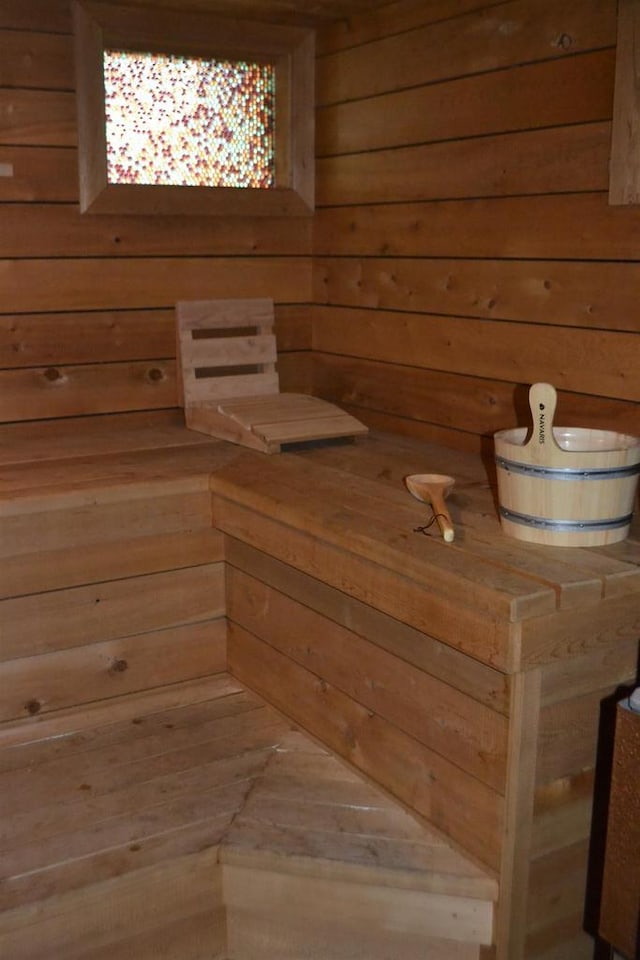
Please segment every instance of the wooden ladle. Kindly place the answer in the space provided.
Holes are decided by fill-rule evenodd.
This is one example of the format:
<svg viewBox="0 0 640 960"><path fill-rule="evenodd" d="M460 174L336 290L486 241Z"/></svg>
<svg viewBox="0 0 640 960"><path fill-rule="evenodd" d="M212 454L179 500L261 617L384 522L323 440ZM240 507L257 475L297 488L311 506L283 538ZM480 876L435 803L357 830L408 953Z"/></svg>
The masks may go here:
<svg viewBox="0 0 640 960"><path fill-rule="evenodd" d="M416 474L405 477L405 483L409 491L414 497L422 502L430 504L444 540L449 543L454 540L455 533L451 517L445 504L445 499L453 488L455 481L453 477L447 475L433 474Z"/></svg>

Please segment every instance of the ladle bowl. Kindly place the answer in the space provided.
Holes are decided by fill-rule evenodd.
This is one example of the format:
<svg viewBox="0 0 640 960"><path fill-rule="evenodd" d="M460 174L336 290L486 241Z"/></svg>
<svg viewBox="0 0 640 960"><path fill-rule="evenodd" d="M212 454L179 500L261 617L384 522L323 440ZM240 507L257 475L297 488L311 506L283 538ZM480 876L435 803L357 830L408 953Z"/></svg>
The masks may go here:
<svg viewBox="0 0 640 960"><path fill-rule="evenodd" d="M413 497L420 501L431 505L444 541L449 543L454 540L455 533L451 517L445 503L445 499L451 491L455 483L455 479L451 476L439 474L415 474L405 477L405 485Z"/></svg>

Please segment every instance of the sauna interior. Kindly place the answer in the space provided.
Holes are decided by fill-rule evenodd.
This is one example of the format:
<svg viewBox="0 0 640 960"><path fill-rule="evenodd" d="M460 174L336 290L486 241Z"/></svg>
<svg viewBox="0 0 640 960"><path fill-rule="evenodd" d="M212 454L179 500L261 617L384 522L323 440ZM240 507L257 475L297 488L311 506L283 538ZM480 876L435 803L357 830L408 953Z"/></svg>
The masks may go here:
<svg viewBox="0 0 640 960"><path fill-rule="evenodd" d="M640 528L634 520L628 538L594 547L539 545L506 537L498 520L492 457L494 432L528 422L527 388L535 382L556 385L558 423L640 435L640 159L631 149L639 127L633 37L640 33L638 0L173 0L133 0L126 8L55 0L3 0L0 4L0 834L0 957L7 960L590 960L611 955L599 932L615 705L637 682L640 623ZM215 209L198 200L188 210L121 192L115 206L83 210L97 107L80 68L101 18L116 18L120 44L143 21L160 47L182 30L209 37L211 17L250 51L277 35L310 58L306 75L289 86L291 124L298 201L254 211L242 190ZM370 430L352 442L303 445L271 455L186 428L176 358L176 304L258 298L274 301L280 389L330 400ZM447 500L456 538L448 544L404 485L407 474L448 474L456 480ZM620 888L640 890L636 857Z"/></svg>

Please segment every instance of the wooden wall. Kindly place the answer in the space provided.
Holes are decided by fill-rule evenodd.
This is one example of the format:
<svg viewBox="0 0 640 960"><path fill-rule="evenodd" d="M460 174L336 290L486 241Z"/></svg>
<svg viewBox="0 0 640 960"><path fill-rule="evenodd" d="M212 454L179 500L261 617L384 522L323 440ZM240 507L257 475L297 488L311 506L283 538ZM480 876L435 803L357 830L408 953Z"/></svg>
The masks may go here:
<svg viewBox="0 0 640 960"><path fill-rule="evenodd" d="M176 405L173 304L180 298L269 295L276 301L284 389L309 389L313 324L314 390L354 411L370 424L477 450L482 436L526 418L526 383L545 378L559 386L561 420L637 431L640 393L637 300L639 212L636 207L609 207L607 197L616 31L615 0L400 0L321 29L318 39L317 212L313 222L295 219L79 215L72 45L67 0L7 0L0 11L0 165L13 165L13 177L0 176L0 269L3 297L0 313L0 421L165 408Z"/></svg>
<svg viewBox="0 0 640 960"><path fill-rule="evenodd" d="M0 422L76 415L167 408L177 405L173 305L177 299L205 299L211 297L270 296L276 301L283 385L290 388L306 385L310 319L300 309L311 294L310 220L290 219L79 215L71 16L67 0L9 0L0 6L0 165L13 165L13 177L0 176L0 270L2 297L0 308Z"/></svg>
<svg viewBox="0 0 640 960"><path fill-rule="evenodd" d="M318 91L318 210L315 220L315 289L314 332L316 391L349 407L369 424L476 450L482 435L527 419L526 384L548 379L560 389L559 415L562 421L639 432L640 326L638 311L640 208L608 206L607 198L616 37L616 0L398 0L369 15L323 30L319 46Z"/></svg>

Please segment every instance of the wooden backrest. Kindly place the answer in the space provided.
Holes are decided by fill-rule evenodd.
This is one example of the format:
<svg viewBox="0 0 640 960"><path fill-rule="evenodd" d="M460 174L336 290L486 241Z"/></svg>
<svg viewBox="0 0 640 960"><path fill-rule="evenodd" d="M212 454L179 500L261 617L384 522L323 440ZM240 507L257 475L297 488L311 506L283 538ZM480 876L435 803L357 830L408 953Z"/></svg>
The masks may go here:
<svg viewBox="0 0 640 960"><path fill-rule="evenodd" d="M177 326L177 353L180 402L186 407L214 404L219 400L233 397L278 394L279 382L276 370L277 350L273 328L274 316L273 301L269 299L226 299L202 301L183 301L176 304Z"/></svg>

